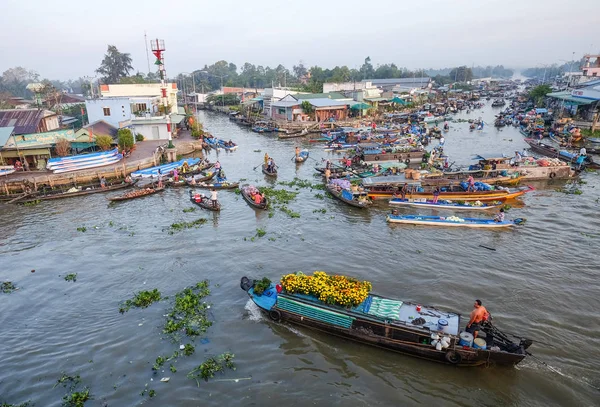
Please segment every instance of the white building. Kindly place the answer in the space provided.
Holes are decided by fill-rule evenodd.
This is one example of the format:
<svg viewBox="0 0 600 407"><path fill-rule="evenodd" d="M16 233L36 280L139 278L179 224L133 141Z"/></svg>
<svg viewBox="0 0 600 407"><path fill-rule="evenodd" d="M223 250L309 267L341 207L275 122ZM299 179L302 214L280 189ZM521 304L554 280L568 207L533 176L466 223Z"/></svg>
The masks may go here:
<svg viewBox="0 0 600 407"><path fill-rule="evenodd" d="M162 94L161 83L145 83L143 84L116 84L100 85L101 96L108 98L120 97L135 98L161 98ZM177 113L177 83L167 83L166 95L168 104L171 108L171 113Z"/></svg>
<svg viewBox="0 0 600 407"><path fill-rule="evenodd" d="M354 82L334 83L323 83L323 93L360 90L370 88L374 87L373 86L371 81L362 81L358 82Z"/></svg>
<svg viewBox="0 0 600 407"><path fill-rule="evenodd" d="M272 101L278 101L282 99L288 95L292 95L300 93L289 88L275 87L277 88L265 88L262 96L263 98L263 112L269 117L271 117L271 105Z"/></svg>

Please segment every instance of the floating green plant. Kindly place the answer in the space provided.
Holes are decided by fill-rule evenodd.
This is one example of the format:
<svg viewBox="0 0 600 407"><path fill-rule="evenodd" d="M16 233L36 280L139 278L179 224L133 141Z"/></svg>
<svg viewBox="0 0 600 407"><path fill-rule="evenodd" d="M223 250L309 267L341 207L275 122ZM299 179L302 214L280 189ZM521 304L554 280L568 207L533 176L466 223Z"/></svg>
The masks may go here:
<svg viewBox="0 0 600 407"><path fill-rule="evenodd" d="M17 288L13 283L9 281L5 281L0 284L0 291L3 293L11 293L17 289Z"/></svg>
<svg viewBox="0 0 600 407"><path fill-rule="evenodd" d="M77 273L69 273L71 274L67 274L64 278L65 281L70 282L76 282L77 278Z"/></svg>
<svg viewBox="0 0 600 407"><path fill-rule="evenodd" d="M208 221L207 220L206 218L200 218L196 220L191 222L186 222L174 223L170 225L169 230L169 234L174 234L175 232L196 227L199 227Z"/></svg>
<svg viewBox="0 0 600 407"><path fill-rule="evenodd" d="M163 331L168 334L175 334L182 330L190 337L198 336L205 332L213 324L207 317L207 310L211 306L202 300L211 293L208 287L208 281L204 280L191 287L185 289L175 295L175 302L172 309L167 316L167 319Z"/></svg>
<svg viewBox="0 0 600 407"><path fill-rule="evenodd" d="M135 294L133 298L125 301L123 305L120 307L119 312L122 313L127 312L131 307L142 308L146 308L150 306L154 302L160 301L161 297L161 293L156 288L150 291L141 291Z"/></svg>
<svg viewBox="0 0 600 407"><path fill-rule="evenodd" d="M195 211L197 209L194 207L190 207L182 210L184 211L182 212L186 213L190 213Z"/></svg>
<svg viewBox="0 0 600 407"><path fill-rule="evenodd" d="M78 231L82 232L86 232L87 230L88 229L84 226L80 226L82 227L78 227L77 230Z"/></svg>
<svg viewBox="0 0 600 407"><path fill-rule="evenodd" d="M207 359L201 364L187 374L188 378L196 380L198 387L200 387L200 379L207 381L215 376L216 373L223 372L227 368L232 370L236 370L235 364L233 362L234 354L228 353L224 353L216 357L211 357Z"/></svg>

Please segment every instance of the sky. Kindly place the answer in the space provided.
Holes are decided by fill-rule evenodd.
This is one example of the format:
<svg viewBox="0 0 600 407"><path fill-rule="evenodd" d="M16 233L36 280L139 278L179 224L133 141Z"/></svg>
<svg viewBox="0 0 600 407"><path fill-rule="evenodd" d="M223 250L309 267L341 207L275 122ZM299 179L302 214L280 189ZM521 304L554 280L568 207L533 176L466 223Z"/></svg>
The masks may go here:
<svg viewBox="0 0 600 407"><path fill-rule="evenodd" d="M579 59L584 53L600 53L600 0L580 0L575 3L553 0L438 0L418 1L396 0L300 0L257 1L237 0L185 0L155 1L107 0L90 2L78 0L3 0L0 15L0 73L11 67L21 66L38 72L42 78L66 80L86 76L95 76L108 44L115 45L122 52L130 53L135 71L148 72L144 32L149 39L162 38L166 44L165 65L169 78L223 60L235 63L239 68L245 63L275 67L280 63L290 69L301 61L307 66L316 65L327 68L344 65L358 69L369 55L373 65L391 63L410 69L499 64L516 69Z"/></svg>

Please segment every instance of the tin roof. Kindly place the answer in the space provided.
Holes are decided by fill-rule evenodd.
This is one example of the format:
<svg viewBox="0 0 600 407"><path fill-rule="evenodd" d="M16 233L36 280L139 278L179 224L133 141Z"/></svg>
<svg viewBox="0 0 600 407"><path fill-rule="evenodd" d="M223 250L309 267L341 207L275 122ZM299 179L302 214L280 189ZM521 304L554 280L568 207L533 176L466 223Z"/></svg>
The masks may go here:
<svg viewBox="0 0 600 407"><path fill-rule="evenodd" d="M110 136L114 139L117 134L118 129L110 124L102 120L99 120L95 122L87 125L82 128L88 130L91 128L92 134L96 136L101 135L106 135Z"/></svg>
<svg viewBox="0 0 600 407"><path fill-rule="evenodd" d="M334 100L326 98L317 98L315 99L308 99L308 102L313 106L317 108L332 107L344 107L351 103L353 104L355 103L354 101L350 102L346 102Z"/></svg>
<svg viewBox="0 0 600 407"><path fill-rule="evenodd" d="M0 110L0 127L14 127L15 134L26 134L35 133L37 130L40 122L44 115L44 110L32 109L14 109L10 110Z"/></svg>
<svg viewBox="0 0 600 407"><path fill-rule="evenodd" d="M4 146L14 131L14 127L0 127L0 149Z"/></svg>

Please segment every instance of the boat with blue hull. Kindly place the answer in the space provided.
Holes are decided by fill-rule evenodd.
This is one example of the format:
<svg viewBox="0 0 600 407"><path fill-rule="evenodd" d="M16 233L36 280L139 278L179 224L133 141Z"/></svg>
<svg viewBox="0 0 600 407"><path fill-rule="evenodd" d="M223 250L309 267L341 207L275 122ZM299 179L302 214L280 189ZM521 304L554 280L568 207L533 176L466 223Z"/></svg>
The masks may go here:
<svg viewBox="0 0 600 407"><path fill-rule="evenodd" d="M174 169L182 167L186 162L188 166L192 166L197 164L202 160L199 158L187 158L171 163L140 170L131 173L132 178L157 178L160 169L161 175L165 176L171 173Z"/></svg>
<svg viewBox="0 0 600 407"><path fill-rule="evenodd" d="M298 156L295 156L294 159L296 163L301 163L307 160L309 156L309 151L307 150L303 150L299 152Z"/></svg>
<svg viewBox="0 0 600 407"><path fill-rule="evenodd" d="M400 206L405 206L435 209L462 210L478 211L496 209L500 208L504 204L498 201L486 202L461 202L463 203L447 200L440 200L436 202L424 199L416 200L398 198L394 198L389 201L389 205Z"/></svg>
<svg viewBox="0 0 600 407"><path fill-rule="evenodd" d="M460 331L461 314L381 296L369 293L366 299L355 307L345 307L328 304L310 295L288 293L282 290L280 284L271 284L260 296L254 292L255 281L244 276L239 285L249 296L252 301L272 320L279 323L289 323L317 330L328 334L431 361L458 366L480 366L501 365L510 366L519 364L527 355L526 349L532 344L531 340L525 339L513 340L496 328L490 321L483 323L478 336L486 339L477 348L462 339L471 335Z"/></svg>
<svg viewBox="0 0 600 407"><path fill-rule="evenodd" d="M387 216L387 222L392 223L399 223L416 225L439 226L457 227L480 228L505 228L524 223L523 219L496 221L494 219L486 218L462 218L455 216L446 217L422 215L401 215L391 214Z"/></svg>

